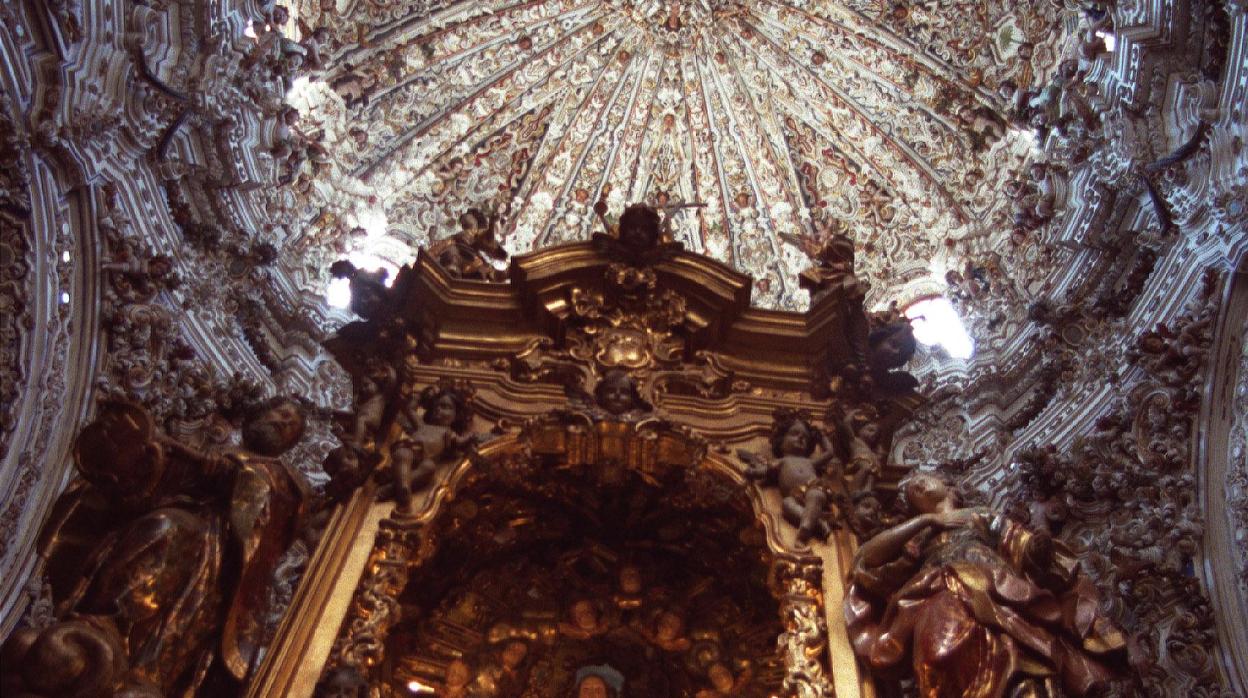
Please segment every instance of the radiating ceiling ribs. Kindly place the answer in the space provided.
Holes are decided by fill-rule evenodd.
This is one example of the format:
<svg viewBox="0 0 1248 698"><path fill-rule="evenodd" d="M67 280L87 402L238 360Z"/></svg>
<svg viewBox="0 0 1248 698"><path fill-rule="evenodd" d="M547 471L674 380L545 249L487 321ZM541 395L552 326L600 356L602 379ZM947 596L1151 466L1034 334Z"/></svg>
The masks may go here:
<svg viewBox="0 0 1248 698"><path fill-rule="evenodd" d="M638 73L636 84L630 97L626 114L612 130L612 136L604 164L599 179L591 193L591 198L596 201L600 196L605 186L616 184L611 179L613 167L615 167L624 131L640 114L639 106L640 102L639 97L643 88L647 83L646 77L649 73L658 52L647 52L645 61ZM653 99L647 101L646 105L653 105ZM646 108L646 118L649 119L649 110ZM653 89L658 89L656 80Z"/></svg>
<svg viewBox="0 0 1248 698"><path fill-rule="evenodd" d="M627 82L622 76L614 88L602 111L593 117L594 127L590 130L588 138L580 146L575 162L568 176L563 183L554 201L554 205L539 228L539 232L536 241L539 246L547 246L554 215L577 180L589 149L606 129L604 125L608 123L611 110ZM587 91L582 105L589 102L606 74L613 68L609 57L596 77L593 84ZM634 56L622 72L626 75L638 57ZM624 44L625 40L621 38L620 45ZM569 129L575 125L575 118Z"/></svg>
<svg viewBox="0 0 1248 698"><path fill-rule="evenodd" d="M751 26L752 32L773 49L773 53L784 58L798 70L805 73L828 92L831 96L856 115L874 132L887 142L893 145L913 167L951 207L961 221L968 222L972 220L955 197L945 189L944 185L934 168L915 152L909 144L899 139L889 130L883 129L861 104L825 80L808 66L792 61L790 56L768 36L756 27ZM747 44L741 42L743 47L764 63L770 63L767 57L762 55Z"/></svg>
<svg viewBox="0 0 1248 698"><path fill-rule="evenodd" d="M902 63L913 62L926 69L934 76L957 83L969 92L976 95L985 105L996 106L995 98L985 89L972 86L965 76L954 67L927 53L907 39L847 8L834 3L822 3L829 13L836 13L837 18L813 13L775 0L759 0L783 10L800 14L809 21L817 23L874 45L895 54Z"/></svg>
<svg viewBox="0 0 1248 698"><path fill-rule="evenodd" d="M393 156L414 140L423 135L436 123L493 87L503 82L520 68L549 53L558 45L570 42L575 35L588 29L595 18L591 17L574 30L562 35L533 55L512 64L480 85L454 107L429 116L400 136L392 147L372 161L357 168L350 175L362 179L367 179L376 168ZM577 52L578 56L588 52L592 47L605 40L605 35ZM572 62L575 58L565 61L547 73L546 80L560 68Z"/></svg>

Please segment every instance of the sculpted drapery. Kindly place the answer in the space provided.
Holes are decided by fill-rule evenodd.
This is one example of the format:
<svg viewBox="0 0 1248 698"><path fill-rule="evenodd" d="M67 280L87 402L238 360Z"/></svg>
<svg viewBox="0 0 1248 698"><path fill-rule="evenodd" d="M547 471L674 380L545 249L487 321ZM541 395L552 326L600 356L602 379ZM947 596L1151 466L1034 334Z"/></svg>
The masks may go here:
<svg viewBox="0 0 1248 698"><path fill-rule="evenodd" d="M1094 694L1110 680L1126 642L1121 632L1099 613L1097 595L1070 552L1043 533L1034 533L1005 516L984 508L958 508L954 492L938 476L918 473L903 481L900 491L917 515L867 541L856 554L844 609L855 652L875 672L904 674L907 659L921 696L928 698L996 698L1002 696L1083 696Z"/></svg>
<svg viewBox="0 0 1248 698"><path fill-rule="evenodd" d="M263 631L261 623L273 570L295 535L310 492L302 476L276 459L300 438L305 420L293 402L278 399L253 411L242 426L243 447L203 454L156 432L146 411L128 403L109 403L83 431L75 446L75 461L83 477L62 500L46 531L49 564L63 570L77 568L78 582L57 600L58 623L45 630L21 629L5 645L4 687L24 696L80 695L153 696L190 694L222 677L244 678L255 659Z"/></svg>

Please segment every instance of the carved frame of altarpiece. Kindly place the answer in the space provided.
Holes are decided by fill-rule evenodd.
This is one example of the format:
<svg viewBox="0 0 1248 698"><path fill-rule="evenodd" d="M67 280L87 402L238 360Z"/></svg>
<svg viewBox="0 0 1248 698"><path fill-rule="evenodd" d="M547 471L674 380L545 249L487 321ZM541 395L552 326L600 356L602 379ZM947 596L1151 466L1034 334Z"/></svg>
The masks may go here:
<svg viewBox="0 0 1248 698"><path fill-rule="evenodd" d="M247 695L308 697L351 633L372 633L377 644L396 620L397 597L434 544L421 532L456 500L458 492L484 462L540 454L591 468L603 457L645 476L652 467L702 469L743 490L777 565L783 633L780 646L787 674L783 693L806 696L873 696L873 689L857 663L847 637L841 609L846 573L857 542L849 530L834 530L826 542L798 545L794 528L782 520L777 491L748 482L733 452L739 448L763 450L777 407L823 416L836 400L863 402L874 398L826 396L828 370L851 360L845 312L863 312L832 292L816 298L805 314L749 308L750 279L715 261L676 249L662 250L644 259L628 258L600 242L567 245L513 259L507 284L454 279L423 252L413 267L403 268L387 298L385 312L345 330L327 345L355 377L386 335L383 325L402 327L404 348L395 352L408 391L446 381L473 386L476 428L496 434L474 454L442 465L429 486L417 493L411 515L394 516L394 502L380 500L378 479L367 481L337 505L270 648L249 684ZM653 414L644 423L569 406L570 381L585 389L611 367L632 371ZM890 436L915 403L891 398L892 405L877 409ZM880 486L888 488L901 474L885 467ZM384 444L377 449L383 471L387 461Z"/></svg>

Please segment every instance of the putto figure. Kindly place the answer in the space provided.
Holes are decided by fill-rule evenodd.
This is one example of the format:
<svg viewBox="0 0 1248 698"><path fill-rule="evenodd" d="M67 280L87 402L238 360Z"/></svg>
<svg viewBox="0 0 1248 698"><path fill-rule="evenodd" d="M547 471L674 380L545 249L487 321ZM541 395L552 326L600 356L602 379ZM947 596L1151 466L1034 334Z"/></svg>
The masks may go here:
<svg viewBox="0 0 1248 698"><path fill-rule="evenodd" d="M627 207L621 215L617 225L608 224L606 217L608 209L606 200L600 200L593 206L607 234L596 234L593 238L599 247L615 258L633 265L647 266L667 254L684 246L664 240L665 220L657 209L645 204L634 204Z"/></svg>
<svg viewBox="0 0 1248 698"><path fill-rule="evenodd" d="M391 448L395 482L395 496L401 513L411 513L412 492L428 483L436 471L438 464L447 462L474 447L480 440L479 436L468 432L472 417L470 397L466 389L447 385L429 386L420 393L412 393L400 407L398 421L402 434Z"/></svg>
<svg viewBox="0 0 1248 698"><path fill-rule="evenodd" d="M900 483L898 491L915 515L873 537L858 550L852 568L850 590L843 607L856 654L873 670L893 671L909 660L919 695L940 698L983 696L1097 696L1114 676L1111 666L1123 658L1124 635L1101 614L1094 587L1081 573L1071 552L1044 533L1033 532L1003 515L985 508L960 508L954 488L934 473L914 473Z"/></svg>
<svg viewBox="0 0 1248 698"><path fill-rule="evenodd" d="M498 216L476 208L471 208L459 216L460 231L449 238L438 242L430 248L430 253L451 277L493 282L505 282L507 273L494 267L493 262L507 259L507 254L496 238Z"/></svg>
<svg viewBox="0 0 1248 698"><path fill-rule="evenodd" d="M356 378L354 388L356 405L354 422L347 439L352 446L359 450L366 450L372 447L381 429L386 403L397 380L397 375L393 366L383 361L373 359L368 362L363 373Z"/></svg>
<svg viewBox="0 0 1248 698"><path fill-rule="evenodd" d="M739 450L738 455L748 466L745 472L747 477L776 483L781 491L784 518L797 528L797 540L804 543L812 538L825 539L832 529L827 514L832 498L846 494L842 466L833 447L823 432L815 428L803 414L790 410L777 410L770 440L771 459L749 451ZM817 448L822 452L814 456Z"/></svg>

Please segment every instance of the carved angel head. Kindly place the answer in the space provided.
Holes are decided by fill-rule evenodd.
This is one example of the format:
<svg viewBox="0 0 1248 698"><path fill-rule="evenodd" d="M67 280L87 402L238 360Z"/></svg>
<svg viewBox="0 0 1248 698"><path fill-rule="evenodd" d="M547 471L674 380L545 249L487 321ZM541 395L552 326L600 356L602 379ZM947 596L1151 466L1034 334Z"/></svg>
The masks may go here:
<svg viewBox="0 0 1248 698"><path fill-rule="evenodd" d="M642 397L632 376L626 371L616 369L607 372L594 389L594 396L596 404L611 415L619 415L630 411L648 409L648 405Z"/></svg>
<svg viewBox="0 0 1248 698"><path fill-rule="evenodd" d="M424 410L423 419L427 424L450 427L455 433L464 433L471 423L472 411L469 393L465 390L449 385L437 385L426 388L420 395L420 405Z"/></svg>
<svg viewBox="0 0 1248 698"><path fill-rule="evenodd" d="M957 504L958 498L955 487L938 473L916 471L906 476L898 485L898 491L908 506L913 510L919 513L929 513L934 512L939 504L951 498Z"/></svg>
<svg viewBox="0 0 1248 698"><path fill-rule="evenodd" d="M291 398L279 397L253 408L245 418L241 431L243 445L252 452L269 457L276 457L293 447L302 436L307 423L301 407Z"/></svg>
<svg viewBox="0 0 1248 698"><path fill-rule="evenodd" d="M626 208L619 220L618 237L622 244L634 250L640 251L652 248L659 242L661 229L661 221L658 212L651 207L641 204L635 204Z"/></svg>
<svg viewBox="0 0 1248 698"><path fill-rule="evenodd" d="M813 454L816 444L816 432L807 415L797 411L781 409L776 411L771 435L769 439L773 456L778 458L786 456L801 456L808 457Z"/></svg>

